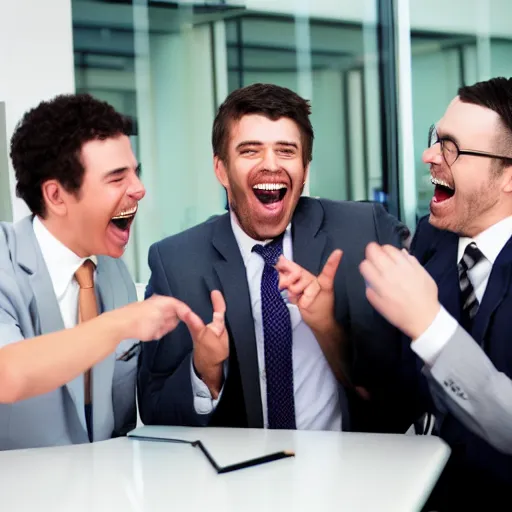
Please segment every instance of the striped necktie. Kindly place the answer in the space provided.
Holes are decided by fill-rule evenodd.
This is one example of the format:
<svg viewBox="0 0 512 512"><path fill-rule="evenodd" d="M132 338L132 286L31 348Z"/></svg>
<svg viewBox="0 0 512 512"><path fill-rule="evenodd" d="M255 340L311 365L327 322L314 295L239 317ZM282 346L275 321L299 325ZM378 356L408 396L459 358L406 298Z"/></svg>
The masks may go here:
<svg viewBox="0 0 512 512"><path fill-rule="evenodd" d="M469 271L480 261L484 258L483 254L473 241L466 248L463 256L458 265L461 304L462 310L462 326L470 333L472 321L478 311L479 305L472 282L469 277Z"/></svg>

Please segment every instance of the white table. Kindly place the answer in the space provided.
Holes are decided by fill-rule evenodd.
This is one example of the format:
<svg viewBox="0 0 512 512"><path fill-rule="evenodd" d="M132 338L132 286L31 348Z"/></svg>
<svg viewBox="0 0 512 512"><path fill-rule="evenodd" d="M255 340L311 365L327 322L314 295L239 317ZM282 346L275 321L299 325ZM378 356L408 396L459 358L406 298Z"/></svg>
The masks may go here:
<svg viewBox="0 0 512 512"><path fill-rule="evenodd" d="M323 432L164 427L144 427L137 432L143 435L156 435L194 440L199 438L220 464L247 457L288 449L294 450L297 456L229 473L218 475L198 448L183 444L140 441L124 438L84 445L0 452L0 509L5 511L92 512L179 512L183 511L262 512L308 511L329 512L409 512L420 509L444 466L449 454L448 446L436 437Z"/></svg>

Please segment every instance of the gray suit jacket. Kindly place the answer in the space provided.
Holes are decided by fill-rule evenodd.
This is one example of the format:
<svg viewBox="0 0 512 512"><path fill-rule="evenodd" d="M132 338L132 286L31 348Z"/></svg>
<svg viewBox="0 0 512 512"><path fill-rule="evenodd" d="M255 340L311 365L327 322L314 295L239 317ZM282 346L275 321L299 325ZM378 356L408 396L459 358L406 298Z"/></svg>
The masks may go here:
<svg viewBox="0 0 512 512"><path fill-rule="evenodd" d="M32 217L28 217L15 224L0 223L0 347L24 339L65 329L49 274L32 228ZM84 384L82 375L55 391L13 404L0 405L0 449L9 449L50 446L89 442L87 432L84 408ZM93 426L94 440L105 440L116 434L122 434L135 425L136 419L135 396L135 384L137 356L127 361L116 360L120 355L134 344L137 340L129 339L123 341L114 353L92 368L93 406ZM96 278L96 286L98 302L101 312L111 310L137 300L134 285L123 261L99 255Z"/></svg>
<svg viewBox="0 0 512 512"><path fill-rule="evenodd" d="M497 370L486 354L470 335L460 326L442 351L439 357L431 369L423 370L427 376L432 394L437 406L441 411L447 409L469 429L500 451L512 454L512 380L505 374Z"/></svg>

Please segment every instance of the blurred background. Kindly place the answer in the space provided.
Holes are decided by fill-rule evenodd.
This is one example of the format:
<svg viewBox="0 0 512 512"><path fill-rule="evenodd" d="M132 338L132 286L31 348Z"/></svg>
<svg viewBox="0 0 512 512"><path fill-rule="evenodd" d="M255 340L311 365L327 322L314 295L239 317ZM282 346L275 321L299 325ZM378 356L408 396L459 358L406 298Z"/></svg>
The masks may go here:
<svg viewBox="0 0 512 512"><path fill-rule="evenodd" d="M380 201L414 231L417 218L427 213L432 190L428 170L421 161L429 126L440 118L459 86L496 76L512 76L512 2L508 0L219 0L211 1L87 0L1 0L0 13L0 220L14 220L27 213L23 204L14 197L12 172L7 156L7 142L23 111L60 92L90 92L136 120L137 131L132 143L142 166L142 178L147 189L146 199L142 201L125 258L136 281L144 283L148 279L147 252L151 243L225 211L225 196L213 173L210 134L216 109L230 91L255 82L269 82L288 87L311 101L315 139L313 161L305 194L335 199Z"/></svg>

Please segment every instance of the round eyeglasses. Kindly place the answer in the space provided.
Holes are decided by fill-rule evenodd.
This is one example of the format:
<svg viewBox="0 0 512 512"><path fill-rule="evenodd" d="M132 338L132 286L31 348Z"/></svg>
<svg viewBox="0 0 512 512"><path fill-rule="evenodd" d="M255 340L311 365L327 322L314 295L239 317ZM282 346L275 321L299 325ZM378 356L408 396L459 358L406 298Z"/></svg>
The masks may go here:
<svg viewBox="0 0 512 512"><path fill-rule="evenodd" d="M466 155L498 159L502 160L512 165L512 157L503 156L481 151L473 150L461 150L453 139L449 136L439 137L435 125L432 125L429 130L428 141L428 147L431 148L436 144L440 144L441 153L448 166L453 165L460 155Z"/></svg>

